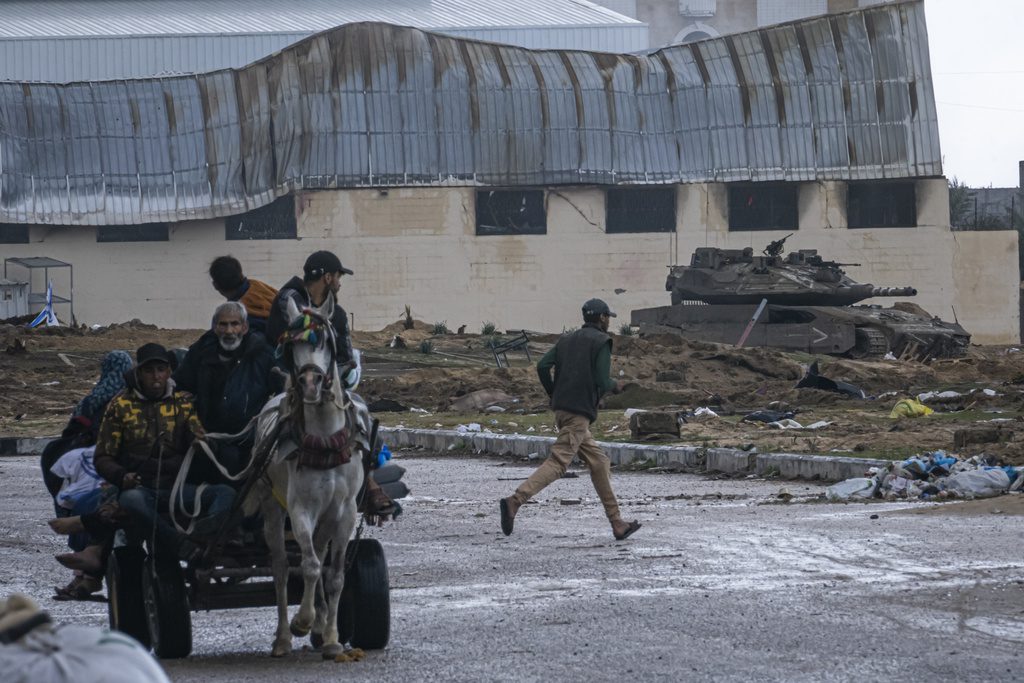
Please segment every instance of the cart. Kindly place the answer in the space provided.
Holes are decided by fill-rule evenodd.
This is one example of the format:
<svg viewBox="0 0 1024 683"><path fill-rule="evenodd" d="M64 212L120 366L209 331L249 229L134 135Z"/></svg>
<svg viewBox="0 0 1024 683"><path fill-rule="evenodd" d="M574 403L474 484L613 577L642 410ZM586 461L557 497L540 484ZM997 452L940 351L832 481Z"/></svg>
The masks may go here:
<svg viewBox="0 0 1024 683"><path fill-rule="evenodd" d="M192 652L191 612L267 606L276 606L276 598L268 548L264 544L261 528L242 535L247 540L238 548L225 547L201 560L190 562L158 562L141 542L130 542L124 531L118 531L107 565L108 613L110 628L130 635L163 659L184 658ZM390 593L386 559L381 544L373 538L361 538L361 528L347 546L345 581L338 612L339 641L363 649L383 649L388 644L390 635ZM300 603L303 591L299 547L294 541L287 541L286 547L289 563L288 604L293 605ZM407 492L404 485L398 482L405 470L393 465L373 472L379 483L392 486L396 483ZM254 482L254 477L245 481L238 494L240 501ZM319 648L318 636L311 635L312 645ZM218 537L224 538L228 529L223 529ZM215 542L211 547L215 551L220 544Z"/></svg>

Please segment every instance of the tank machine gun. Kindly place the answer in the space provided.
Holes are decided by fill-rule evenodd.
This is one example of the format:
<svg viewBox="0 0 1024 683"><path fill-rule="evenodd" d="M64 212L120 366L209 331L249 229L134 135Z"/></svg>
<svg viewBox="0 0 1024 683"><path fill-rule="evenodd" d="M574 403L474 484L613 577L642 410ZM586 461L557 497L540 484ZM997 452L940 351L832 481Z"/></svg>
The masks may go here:
<svg viewBox="0 0 1024 683"><path fill-rule="evenodd" d="M696 248L689 266L671 266L666 285L672 305L632 311L632 324L641 328L641 333L672 332L693 339L736 344L757 305L766 300L768 305L749 335L747 344L856 357L883 356L889 353L923 359L964 355L971 337L958 323L949 323L930 316L911 304L885 308L875 305L854 305L872 297L914 297L918 291L912 287L879 287L854 281L842 268L860 265L823 259L815 249L800 249L783 256L785 242L792 234L769 243L757 257L752 248L738 249Z"/></svg>

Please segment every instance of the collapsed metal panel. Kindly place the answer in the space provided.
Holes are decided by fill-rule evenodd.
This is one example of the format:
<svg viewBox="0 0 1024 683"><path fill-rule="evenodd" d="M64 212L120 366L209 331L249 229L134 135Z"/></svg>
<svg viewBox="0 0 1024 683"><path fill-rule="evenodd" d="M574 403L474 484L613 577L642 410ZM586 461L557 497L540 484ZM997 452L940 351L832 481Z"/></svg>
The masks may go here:
<svg viewBox="0 0 1024 683"><path fill-rule="evenodd" d="M220 217L259 207L290 191L352 187L439 185L536 186L550 185L889 178L941 175L941 166L922 2L913 1L813 19L636 55L526 49L448 37L385 24L346 25L312 37L242 69L179 77L66 84L0 83L0 222L79 225L116 225Z"/></svg>

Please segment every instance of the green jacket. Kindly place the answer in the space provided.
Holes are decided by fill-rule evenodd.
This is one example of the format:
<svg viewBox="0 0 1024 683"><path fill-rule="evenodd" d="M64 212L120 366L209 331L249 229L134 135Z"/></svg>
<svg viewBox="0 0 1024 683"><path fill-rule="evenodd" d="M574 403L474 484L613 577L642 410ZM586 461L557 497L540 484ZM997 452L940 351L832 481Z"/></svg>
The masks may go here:
<svg viewBox="0 0 1024 683"><path fill-rule="evenodd" d="M603 395L615 388L615 381L610 378L610 368L612 339L595 324L587 323L580 330L564 336L538 361L537 370L540 381L551 398L551 407L555 410L562 410L587 417L592 423L596 419L598 403Z"/></svg>

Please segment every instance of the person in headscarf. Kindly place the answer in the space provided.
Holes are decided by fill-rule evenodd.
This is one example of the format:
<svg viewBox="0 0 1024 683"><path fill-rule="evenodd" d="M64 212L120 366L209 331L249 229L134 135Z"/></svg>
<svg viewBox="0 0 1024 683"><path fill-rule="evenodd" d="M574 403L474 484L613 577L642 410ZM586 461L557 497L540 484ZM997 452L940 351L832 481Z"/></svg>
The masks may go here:
<svg viewBox="0 0 1024 683"><path fill-rule="evenodd" d="M132 369L133 363L130 354L124 351L115 350L108 353L102 361L100 378L91 392L80 401L76 407L72 417L82 417L90 421L94 433L109 401L126 386L125 373Z"/></svg>
<svg viewBox="0 0 1024 683"><path fill-rule="evenodd" d="M84 448L94 444L98 433L99 424L107 405L112 398L126 387L125 373L131 370L133 366L132 358L127 352L116 350L106 354L101 365L101 376L91 391L78 403L60 437L48 443L42 454L41 465L44 483L51 496L55 498L63 485L63 479L51 471L55 463L66 453L75 448ZM55 511L58 516L62 516L62 509L55 503Z"/></svg>

